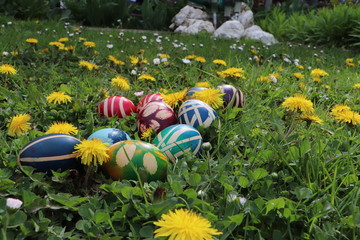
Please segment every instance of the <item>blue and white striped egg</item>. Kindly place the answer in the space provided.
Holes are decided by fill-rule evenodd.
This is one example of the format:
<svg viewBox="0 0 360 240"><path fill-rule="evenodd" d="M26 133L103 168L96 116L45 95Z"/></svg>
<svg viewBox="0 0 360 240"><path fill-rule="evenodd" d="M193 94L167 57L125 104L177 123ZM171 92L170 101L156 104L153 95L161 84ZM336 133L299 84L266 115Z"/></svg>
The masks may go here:
<svg viewBox="0 0 360 240"><path fill-rule="evenodd" d="M129 140L130 140L130 138L128 134L121 130L114 128L106 128L97 131L91 134L88 138L88 140L90 140L94 138L100 139L103 143L108 143L111 145L116 143L120 141Z"/></svg>
<svg viewBox="0 0 360 240"><path fill-rule="evenodd" d="M38 170L36 171L51 173L51 170L59 170L64 171L70 169L79 169L81 166L80 160L76 158L76 154L72 153L76 150L74 148L76 145L82 143L78 139L72 136L65 134L48 134L35 139L24 146L18 155L18 164L22 166L31 166Z"/></svg>
<svg viewBox="0 0 360 240"><path fill-rule="evenodd" d="M209 127L215 120L218 116L218 115L214 109L209 106L209 105L202 101L194 99L190 100L188 100L183 103L179 108L178 117L180 124L186 124L194 127L195 128L199 126Z"/></svg>
<svg viewBox="0 0 360 240"><path fill-rule="evenodd" d="M194 155L201 151L201 148L203 140L201 135L198 130L193 127L189 125L183 124L175 124L164 129L156 136L152 143L154 145L157 147L174 163L179 159L180 159L184 156L185 152L192 152Z"/></svg>

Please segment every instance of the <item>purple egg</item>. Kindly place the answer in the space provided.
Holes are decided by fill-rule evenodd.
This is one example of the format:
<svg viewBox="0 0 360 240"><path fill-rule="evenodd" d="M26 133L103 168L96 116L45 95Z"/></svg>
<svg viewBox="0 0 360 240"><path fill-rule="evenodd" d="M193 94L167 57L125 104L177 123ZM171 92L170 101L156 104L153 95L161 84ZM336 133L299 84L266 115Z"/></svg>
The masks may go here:
<svg viewBox="0 0 360 240"><path fill-rule="evenodd" d="M245 106L245 98L241 90L231 85L228 85L224 84L216 87L218 88L216 89L220 89L221 92L225 94L223 95L224 103L224 108L230 107L231 108L235 107L242 108Z"/></svg>

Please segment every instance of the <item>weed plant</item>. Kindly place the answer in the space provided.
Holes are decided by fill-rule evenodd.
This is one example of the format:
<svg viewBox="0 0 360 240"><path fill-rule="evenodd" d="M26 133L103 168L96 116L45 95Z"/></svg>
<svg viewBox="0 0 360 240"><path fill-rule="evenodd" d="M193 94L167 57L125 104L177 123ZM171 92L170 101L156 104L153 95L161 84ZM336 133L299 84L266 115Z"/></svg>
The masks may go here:
<svg viewBox="0 0 360 240"><path fill-rule="evenodd" d="M355 113L359 111L359 88L354 87L360 83L360 58L349 51L333 48L322 48L301 44L281 44L266 46L256 42L215 39L206 34L194 35L162 34L151 32L137 33L118 30L95 31L57 22L19 21L2 17L0 21L0 64L11 64L17 71L16 75L1 75L0 100L0 235L2 239L154 239L155 221L170 210L181 208L192 209L210 221L213 227L222 232L217 239L359 239L360 204L359 165L359 122L352 124L335 120L330 114L331 109L337 104L347 104ZM137 181L112 181L100 167L90 176L88 185L84 184L84 175L70 171L56 172L51 176L17 165L17 154L25 144L43 134L54 121L70 122L80 130L74 137L82 140L98 129L112 127L125 131L134 139L139 139L136 127L136 113L123 119L99 117L95 107L105 98L104 94L124 96L136 103L142 98L133 93L144 90L144 95L167 90L172 92L195 86L197 82L207 82L215 87L221 84L230 84L240 89L245 94L246 104L244 108L217 110L221 124L200 130L204 140L212 145L212 149L204 151L199 157L188 153L185 158L169 166L166 181L147 182L142 185ZM322 124L300 120L298 112L290 112L281 106L284 100L300 92L314 103L315 113L323 120ZM31 130L24 135L13 137L8 134L8 125L12 116L23 113L31 114ZM71 104L47 104L46 97L54 91L62 91L72 97ZM230 67L243 68L245 79L221 78L216 73ZM130 90L125 92L112 88L110 82L118 74L130 79ZM73 46L73 50L62 50L48 44L64 37L68 38L64 46ZM312 79L311 72L318 67L329 73L318 82ZM6 206L8 197L19 199L24 203L17 210ZM133 67L128 56L145 57L149 62ZM137 80L140 73L149 73L157 79L153 83ZM100 67L91 71L78 65L82 59ZM184 59L190 55L202 56L207 60L203 63ZM122 66L113 65L108 58L109 54L126 63ZM165 63L153 64L160 53L169 55ZM93 49L85 47L80 37L97 44ZM223 59L228 66L218 66L211 62L215 59ZM35 38L39 41L36 45L25 41L29 38ZM303 78L295 77L294 73L303 73Z"/></svg>

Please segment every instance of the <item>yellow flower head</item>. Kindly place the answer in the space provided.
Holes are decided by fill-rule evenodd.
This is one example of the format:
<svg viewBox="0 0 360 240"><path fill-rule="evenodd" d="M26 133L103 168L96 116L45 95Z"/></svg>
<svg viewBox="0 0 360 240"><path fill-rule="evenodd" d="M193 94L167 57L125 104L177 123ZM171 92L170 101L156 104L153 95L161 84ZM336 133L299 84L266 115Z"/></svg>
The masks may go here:
<svg viewBox="0 0 360 240"><path fill-rule="evenodd" d="M323 123L323 121L318 115L310 113L304 113L300 116L302 120L309 122L316 123L322 125Z"/></svg>
<svg viewBox="0 0 360 240"><path fill-rule="evenodd" d="M65 45L63 43L59 42L50 42L49 45L54 46L55 46L59 49L64 49Z"/></svg>
<svg viewBox="0 0 360 240"><path fill-rule="evenodd" d="M197 57L195 56L197 55L189 55L184 58L187 59L191 60Z"/></svg>
<svg viewBox="0 0 360 240"><path fill-rule="evenodd" d="M173 93L167 94L164 92L161 93L162 98L163 96L163 101L168 104L171 108L174 108L181 104L183 102L184 102L187 90L188 89L183 89L185 90Z"/></svg>
<svg viewBox="0 0 360 240"><path fill-rule="evenodd" d="M353 125L359 124L360 122L360 114L351 110L347 109L331 114L333 115L334 119L336 119L338 123L347 123Z"/></svg>
<svg viewBox="0 0 360 240"><path fill-rule="evenodd" d="M58 39L58 42L65 42L69 41L69 38L66 37Z"/></svg>
<svg viewBox="0 0 360 240"><path fill-rule="evenodd" d="M38 40L34 38L30 38L26 39L26 41L27 43L36 44L38 43Z"/></svg>
<svg viewBox="0 0 360 240"><path fill-rule="evenodd" d="M171 57L167 54L162 54L161 53L160 58L169 58Z"/></svg>
<svg viewBox="0 0 360 240"><path fill-rule="evenodd" d="M79 66L84 67L85 67L89 70L91 71L91 70L95 69L95 70L99 68L99 66L95 64L91 63L87 61L80 61L79 64Z"/></svg>
<svg viewBox="0 0 360 240"><path fill-rule="evenodd" d="M122 76L119 75L114 78L112 78L111 83L112 86L120 90L126 91L130 90L130 85L128 79Z"/></svg>
<svg viewBox="0 0 360 240"><path fill-rule="evenodd" d="M310 75L314 78L317 78L322 77L330 75L329 74L323 70L318 68L314 69L313 69L310 74L312 74Z"/></svg>
<svg viewBox="0 0 360 240"><path fill-rule="evenodd" d="M155 238L162 237L168 237L173 240L209 240L213 239L212 235L219 235L223 233L218 231L218 230L211 227L211 223L207 219L200 216L193 212L186 209L177 209L174 211L169 211L169 213L162 215L159 221L154 222L155 225L161 227L154 231L155 235Z"/></svg>
<svg viewBox="0 0 360 240"><path fill-rule="evenodd" d="M31 129L29 121L30 121L31 117L29 114L18 114L11 118L8 131L9 135L13 136L18 135L16 136L22 135L29 131Z"/></svg>
<svg viewBox="0 0 360 240"><path fill-rule="evenodd" d="M295 66L300 69L304 69L304 66L299 64L300 65Z"/></svg>
<svg viewBox="0 0 360 240"><path fill-rule="evenodd" d="M76 156L81 159L81 163L85 165L93 165L97 166L98 164L101 165L109 160L108 147L108 143L103 143L100 139L94 138L95 139L81 141L81 143L76 145L74 149L75 149L74 153L78 155Z"/></svg>
<svg viewBox="0 0 360 240"><path fill-rule="evenodd" d="M260 76L257 80L261 82L271 82L271 80L269 76Z"/></svg>
<svg viewBox="0 0 360 240"><path fill-rule="evenodd" d="M335 105L331 110L331 115L335 115L339 113L339 112L346 111L350 111L351 109L350 107L344 104L337 104L339 105Z"/></svg>
<svg viewBox="0 0 360 240"><path fill-rule="evenodd" d="M152 75L148 74L143 74L137 79L147 81L156 81L156 80Z"/></svg>
<svg viewBox="0 0 360 240"><path fill-rule="evenodd" d="M223 106L224 102L223 97L224 93L221 92L220 89L213 89L207 88L209 89L204 89L200 91L195 92L192 96L195 99L201 100L209 105L214 109L218 109L219 107Z"/></svg>
<svg viewBox="0 0 360 240"><path fill-rule="evenodd" d="M206 61L206 59L204 57L198 56L197 57L196 56L194 60L198 62L205 63Z"/></svg>
<svg viewBox="0 0 360 240"><path fill-rule="evenodd" d="M216 73L222 78L230 77L239 78L245 78L243 74L244 72L245 71L241 68L230 68L223 71L219 72Z"/></svg>
<svg viewBox="0 0 360 240"><path fill-rule="evenodd" d="M75 47L72 45L68 45L70 46L65 47L65 50L70 51L74 51Z"/></svg>
<svg viewBox="0 0 360 240"><path fill-rule="evenodd" d="M68 95L67 95L63 92L59 91L61 92L54 92L49 95L46 99L48 103L60 104L65 103L65 104L72 101L71 100L72 98Z"/></svg>
<svg viewBox="0 0 360 240"><path fill-rule="evenodd" d="M56 134L54 133L63 134L74 135L78 133L78 129L73 125L69 123L65 122L56 122L52 124L45 133L46 134Z"/></svg>
<svg viewBox="0 0 360 240"><path fill-rule="evenodd" d="M307 100L305 96L300 94L295 94L294 97L289 97L282 103L282 107L291 111L296 111L298 110L302 112L303 113L312 113L314 112L313 103L309 100Z"/></svg>
<svg viewBox="0 0 360 240"><path fill-rule="evenodd" d="M125 63L119 60L113 56L111 55L109 55L108 59L114 63L114 64L122 66L123 65L125 65Z"/></svg>
<svg viewBox="0 0 360 240"><path fill-rule="evenodd" d="M304 75L302 73L298 72L293 74L295 75L294 76L298 79L303 79L304 77Z"/></svg>
<svg viewBox="0 0 360 240"><path fill-rule="evenodd" d="M85 41L83 44L88 48L94 48L96 46L95 42L89 41Z"/></svg>
<svg viewBox="0 0 360 240"><path fill-rule="evenodd" d="M197 82L195 85L195 87L200 87L211 88L211 84L208 82Z"/></svg>
<svg viewBox="0 0 360 240"><path fill-rule="evenodd" d="M15 75L17 74L17 70L11 65L7 64L4 64L0 66L0 73L7 75Z"/></svg>
<svg viewBox="0 0 360 240"><path fill-rule="evenodd" d="M251 49L250 52L256 55L258 52L256 49Z"/></svg>
<svg viewBox="0 0 360 240"><path fill-rule="evenodd" d="M151 137L154 132L154 129L150 128L148 128L141 134L141 138L143 139L147 139Z"/></svg>
<svg viewBox="0 0 360 240"><path fill-rule="evenodd" d="M360 88L360 83L357 83L353 85L353 88Z"/></svg>
<svg viewBox="0 0 360 240"><path fill-rule="evenodd" d="M353 62L354 59L352 58L347 58L345 61L347 66L354 67L355 65Z"/></svg>
<svg viewBox="0 0 360 240"><path fill-rule="evenodd" d="M139 62L139 58L135 56L129 56L131 64L134 65L138 64Z"/></svg>
<svg viewBox="0 0 360 240"><path fill-rule="evenodd" d="M220 59L217 59L213 60L213 63L219 65L226 66L227 65L225 61Z"/></svg>
<svg viewBox="0 0 360 240"><path fill-rule="evenodd" d="M83 42L87 40L86 38L80 37L79 38L79 42Z"/></svg>

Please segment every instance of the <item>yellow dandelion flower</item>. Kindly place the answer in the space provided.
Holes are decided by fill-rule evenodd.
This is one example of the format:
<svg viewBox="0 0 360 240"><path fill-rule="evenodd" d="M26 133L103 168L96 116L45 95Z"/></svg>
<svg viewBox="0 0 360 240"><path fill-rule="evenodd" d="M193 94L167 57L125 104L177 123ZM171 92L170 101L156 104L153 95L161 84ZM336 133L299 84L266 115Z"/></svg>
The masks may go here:
<svg viewBox="0 0 360 240"><path fill-rule="evenodd" d="M295 94L294 97L290 97L286 98L284 102L282 103L282 107L291 111L296 111L298 110L302 112L303 113L312 113L314 112L313 103L309 100L307 100L305 96L300 94Z"/></svg>
<svg viewBox="0 0 360 240"><path fill-rule="evenodd" d="M219 72L216 73L222 78L230 77L241 78L245 78L243 74L244 72L245 71L241 68L230 68L223 71Z"/></svg>
<svg viewBox="0 0 360 240"><path fill-rule="evenodd" d="M4 64L0 66L0 72L1 74L10 75L15 75L17 74L17 70L11 65L7 64Z"/></svg>
<svg viewBox="0 0 360 240"><path fill-rule="evenodd" d="M353 85L353 88L360 88L360 83L357 83Z"/></svg>
<svg viewBox="0 0 360 240"><path fill-rule="evenodd" d="M350 112L351 108L350 107L344 104L337 104L339 105L335 105L331 110L331 114L330 112L331 115L335 115L340 112L349 110Z"/></svg>
<svg viewBox="0 0 360 240"><path fill-rule="evenodd" d="M31 117L29 114L18 114L16 115L10 119L10 122L8 131L9 135L13 136L17 136L25 134L27 132L31 129L29 121L30 121Z"/></svg>
<svg viewBox="0 0 360 240"><path fill-rule="evenodd" d="M74 149L75 149L74 153L78 155L76 156L81 159L81 163L85 165L92 165L97 166L98 164L101 165L109 160L108 147L108 143L103 143L101 139L93 138L95 139L81 141L81 143L76 145Z"/></svg>
<svg viewBox="0 0 360 240"><path fill-rule="evenodd" d="M261 82L271 82L271 80L269 76L260 76L257 80Z"/></svg>
<svg viewBox="0 0 360 240"><path fill-rule="evenodd" d="M104 88L102 88L100 89L101 95L102 93L104 98L108 98L110 96L108 91Z"/></svg>
<svg viewBox="0 0 360 240"><path fill-rule="evenodd" d="M72 99L69 95L67 95L63 92L59 91L61 92L54 92L49 95L46 99L47 102L50 103L59 104L71 102L71 98Z"/></svg>
<svg viewBox="0 0 360 240"><path fill-rule="evenodd" d="M206 61L206 59L204 57L198 56L197 57L196 56L194 60L198 62L205 63Z"/></svg>
<svg viewBox="0 0 360 240"><path fill-rule="evenodd" d="M65 122L56 122L52 124L45 133L46 134L56 134L54 133L63 134L74 135L78 133L78 129L73 125L69 123Z"/></svg>
<svg viewBox="0 0 360 240"><path fill-rule="evenodd" d="M36 44L38 43L38 40L34 38L30 38L26 39L26 41L27 43Z"/></svg>
<svg viewBox="0 0 360 240"><path fill-rule="evenodd" d="M297 79L303 79L304 77L304 75L302 73L298 72L293 74Z"/></svg>
<svg viewBox="0 0 360 240"><path fill-rule="evenodd" d="M121 65L119 66L125 65L125 63L119 60L115 57L111 55L109 55L108 59L112 62L117 65Z"/></svg>
<svg viewBox="0 0 360 240"><path fill-rule="evenodd" d="M89 41L85 41L83 44L88 48L94 48L96 46L95 42Z"/></svg>
<svg viewBox="0 0 360 240"><path fill-rule="evenodd" d="M131 64L134 65L138 64L139 62L139 58L135 56L129 56Z"/></svg>
<svg viewBox="0 0 360 240"><path fill-rule="evenodd" d="M161 219L153 223L160 228L154 230L155 238L162 237L168 237L173 240L209 240L213 239L212 235L219 235L223 233L218 231L218 230L211 227L211 223L207 219L200 216L193 212L186 209L177 209L166 214L162 214Z"/></svg>
<svg viewBox="0 0 360 240"><path fill-rule="evenodd" d="M191 96L195 99L196 99L200 100L206 103L212 107L213 109L217 109L223 106L224 102L223 97L224 93L221 92L220 89L213 89L207 88L209 89L204 89L200 91L196 92Z"/></svg>
<svg viewBox="0 0 360 240"><path fill-rule="evenodd" d="M66 46L62 43L60 42L49 42L49 45L57 47L58 49L62 49Z"/></svg>
<svg viewBox="0 0 360 240"><path fill-rule="evenodd" d="M219 65L225 66L228 64L223 60L219 59L215 59L214 61L213 59L213 63Z"/></svg>
<svg viewBox="0 0 360 240"><path fill-rule="evenodd" d="M314 78L317 78L322 77L330 75L329 74L323 70L318 68L314 69L313 69L310 74L312 74L310 75Z"/></svg>
<svg viewBox="0 0 360 240"><path fill-rule="evenodd" d="M334 119L336 119L338 123L347 123L353 125L359 124L360 122L360 114L351 110L346 109L341 111L335 113L337 114L332 114Z"/></svg>
<svg viewBox="0 0 360 240"><path fill-rule="evenodd" d="M196 55L189 55L184 58L187 59L191 60L196 58Z"/></svg>
<svg viewBox="0 0 360 240"><path fill-rule="evenodd" d="M70 46L65 47L65 50L70 51L74 51L75 47L72 45L68 45Z"/></svg>
<svg viewBox="0 0 360 240"><path fill-rule="evenodd" d="M197 82L195 85L195 87L200 87L211 88L211 84L208 82Z"/></svg>
<svg viewBox="0 0 360 240"><path fill-rule="evenodd" d="M300 116L301 118L301 119L310 123L316 123L322 125L323 123L323 121L318 115L314 114L304 113Z"/></svg>
<svg viewBox="0 0 360 240"><path fill-rule="evenodd" d="M69 41L69 38L65 37L58 39L58 42L65 42Z"/></svg>
<svg viewBox="0 0 360 240"><path fill-rule="evenodd" d="M9 53L13 56L18 56L19 54L19 52L17 51L12 51Z"/></svg>
<svg viewBox="0 0 360 240"><path fill-rule="evenodd" d="M297 65L297 68L302 69L304 69L303 65L299 65L301 64Z"/></svg>
<svg viewBox="0 0 360 240"><path fill-rule="evenodd" d="M95 70L99 68L99 66L95 64L89 63L91 62L84 61L80 61L79 64L79 66L84 67L85 67L89 70L91 71L91 70L95 69Z"/></svg>
<svg viewBox="0 0 360 240"><path fill-rule="evenodd" d="M353 62L354 59L352 58L347 58L345 61L347 66L354 67L355 65Z"/></svg>
<svg viewBox="0 0 360 240"><path fill-rule="evenodd" d="M321 80L321 78L319 77L313 77L313 81L318 82L322 81Z"/></svg>
<svg viewBox="0 0 360 240"><path fill-rule="evenodd" d="M79 42L83 42L87 40L86 38L80 37L79 40Z"/></svg>
<svg viewBox="0 0 360 240"><path fill-rule="evenodd" d="M119 75L114 78L112 78L111 83L112 86L120 90L127 91L131 90L130 89L129 79L128 81L128 79L122 76Z"/></svg>
<svg viewBox="0 0 360 240"><path fill-rule="evenodd" d="M187 90L188 89L184 89L184 90L178 92L167 94L166 95L167 91L162 91L161 96L163 97L163 101L168 104L171 108L175 108L183 102L184 102Z"/></svg>
<svg viewBox="0 0 360 240"><path fill-rule="evenodd" d="M258 52L256 49L251 49L250 52L256 55Z"/></svg>
<svg viewBox="0 0 360 240"><path fill-rule="evenodd" d="M156 81L156 80L152 75L148 74L143 74L137 79L147 81Z"/></svg>
<svg viewBox="0 0 360 240"><path fill-rule="evenodd" d="M141 135L142 140L143 139L147 139L151 137L154 132L155 131L151 128L147 128Z"/></svg>
<svg viewBox="0 0 360 240"><path fill-rule="evenodd" d="M160 58L169 58L171 57L167 54L162 54L161 53Z"/></svg>

